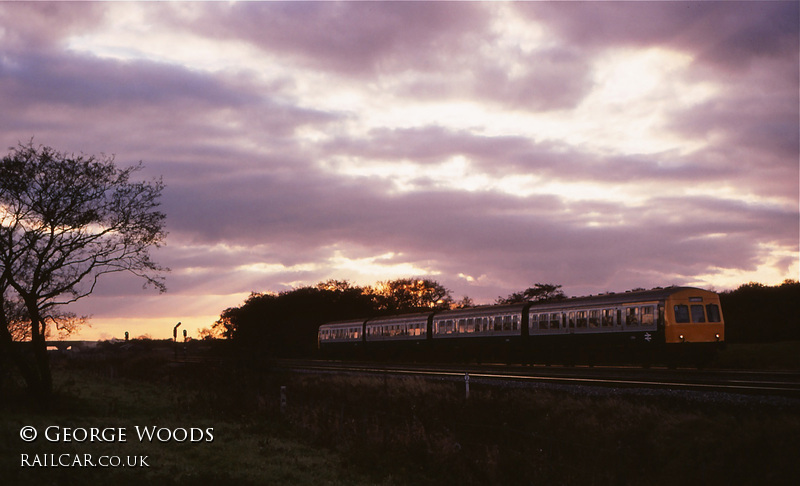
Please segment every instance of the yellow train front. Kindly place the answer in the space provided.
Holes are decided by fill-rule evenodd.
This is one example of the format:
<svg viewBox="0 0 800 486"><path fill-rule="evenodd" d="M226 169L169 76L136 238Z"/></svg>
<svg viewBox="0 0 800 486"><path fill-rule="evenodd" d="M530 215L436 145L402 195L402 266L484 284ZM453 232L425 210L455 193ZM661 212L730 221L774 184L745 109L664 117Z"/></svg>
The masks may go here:
<svg viewBox="0 0 800 486"><path fill-rule="evenodd" d="M702 364L712 358L718 349L724 346L725 339L724 320L720 304L719 296L713 292L695 288L677 288L664 297L664 335L665 349L668 358L674 362L687 361Z"/></svg>

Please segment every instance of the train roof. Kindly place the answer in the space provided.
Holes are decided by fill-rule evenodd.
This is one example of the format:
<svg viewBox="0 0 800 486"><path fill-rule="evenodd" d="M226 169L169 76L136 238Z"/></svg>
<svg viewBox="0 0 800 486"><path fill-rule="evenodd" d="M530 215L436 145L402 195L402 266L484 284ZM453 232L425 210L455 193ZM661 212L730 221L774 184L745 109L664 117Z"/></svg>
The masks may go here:
<svg viewBox="0 0 800 486"><path fill-rule="evenodd" d="M656 288L648 290L635 290L616 293L611 292L602 294L568 298L543 302L527 302L512 304L489 305L442 311L433 311L421 313L403 314L366 319L367 318L325 323L323 327L344 327L348 325L361 325L366 322L371 323L378 323L396 321L405 321L417 318L427 318L433 313L435 318L442 317L458 317L462 315L489 314L508 312L524 312L525 308L546 310L565 306L600 305L613 305L631 302L654 301L662 300L680 292L691 291L701 293L714 294L714 292L694 287L681 287L673 286L664 288Z"/></svg>
<svg viewBox="0 0 800 486"><path fill-rule="evenodd" d="M436 312L435 317L457 317L462 314L467 315L473 315L477 313L493 314L507 312L522 312L524 308L530 304L528 301L523 303L491 305L472 307Z"/></svg>
<svg viewBox="0 0 800 486"><path fill-rule="evenodd" d="M609 293L578 297L573 297L555 301L550 301L532 304L532 308L539 308L568 305L595 304L621 304L633 301L647 301L662 300L677 293L687 291L692 291L704 293L714 293L706 290L692 287L675 287L657 288L646 290L635 290L617 293Z"/></svg>
<svg viewBox="0 0 800 486"><path fill-rule="evenodd" d="M326 328L340 328L354 326L359 326L363 325L366 320L365 318L360 318L358 319L344 320L340 321L328 322L321 325L319 329Z"/></svg>
<svg viewBox="0 0 800 486"><path fill-rule="evenodd" d="M425 312L419 313L398 314L386 316L376 317L368 320L367 323L368 325L372 324L376 324L387 323L397 321L422 320L427 320L434 312L433 310Z"/></svg>

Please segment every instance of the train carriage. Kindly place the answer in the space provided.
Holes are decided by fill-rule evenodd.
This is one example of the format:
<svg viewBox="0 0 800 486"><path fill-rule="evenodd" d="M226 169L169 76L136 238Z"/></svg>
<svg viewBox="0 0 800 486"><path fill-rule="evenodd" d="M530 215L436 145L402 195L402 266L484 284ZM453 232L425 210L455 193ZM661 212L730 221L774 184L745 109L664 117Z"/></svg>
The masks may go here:
<svg viewBox="0 0 800 486"><path fill-rule="evenodd" d="M323 357L336 358L360 357L363 353L364 333L365 319L352 320L333 322L321 325L318 332L318 347Z"/></svg>
<svg viewBox="0 0 800 486"><path fill-rule="evenodd" d="M369 351L369 355L377 358L384 357L388 359L400 358L417 359L424 357L428 350L428 337L430 333L432 312L416 314L409 314L370 319L365 323L365 343Z"/></svg>
<svg viewBox="0 0 800 486"><path fill-rule="evenodd" d="M487 306L439 312L433 316L432 329L432 349L437 358L449 358L467 360L482 360L499 359L507 361L518 360L523 349L522 339L527 332L527 315L525 311L530 304L520 304Z"/></svg>

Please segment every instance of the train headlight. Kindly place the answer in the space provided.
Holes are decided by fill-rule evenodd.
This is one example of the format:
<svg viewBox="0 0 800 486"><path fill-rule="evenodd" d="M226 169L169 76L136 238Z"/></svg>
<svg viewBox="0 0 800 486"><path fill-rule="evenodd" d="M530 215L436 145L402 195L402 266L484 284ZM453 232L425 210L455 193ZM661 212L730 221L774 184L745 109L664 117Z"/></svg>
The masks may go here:
<svg viewBox="0 0 800 486"><path fill-rule="evenodd" d="M682 334L678 336L680 337L679 338L681 342L685 342L685 339L683 334Z"/></svg>
<svg viewBox="0 0 800 486"><path fill-rule="evenodd" d="M720 339L720 334L715 334L716 339L719 343Z"/></svg>

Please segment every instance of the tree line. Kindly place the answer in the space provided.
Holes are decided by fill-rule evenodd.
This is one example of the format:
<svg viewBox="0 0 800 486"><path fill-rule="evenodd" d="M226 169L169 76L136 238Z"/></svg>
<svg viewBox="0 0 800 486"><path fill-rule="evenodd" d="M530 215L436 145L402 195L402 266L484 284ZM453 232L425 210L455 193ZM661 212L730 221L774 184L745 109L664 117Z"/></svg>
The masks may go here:
<svg viewBox="0 0 800 486"><path fill-rule="evenodd" d="M738 343L800 340L800 281L788 279L779 285L769 286L752 282L740 286L736 289L719 293L726 331L726 342Z"/></svg>
<svg viewBox="0 0 800 486"><path fill-rule="evenodd" d="M419 278L401 278L363 287L354 285L347 281L332 280L277 293L252 293L241 306L225 309L211 329L201 330L201 335L207 337L219 336L236 342L239 347L268 356L309 356L316 348L318 327L325 323L360 318L376 317L386 315L468 307L474 306L472 299L465 297L458 301L453 300L451 291L435 280ZM526 290L497 298L495 303L504 304L565 298L560 285L538 283Z"/></svg>

